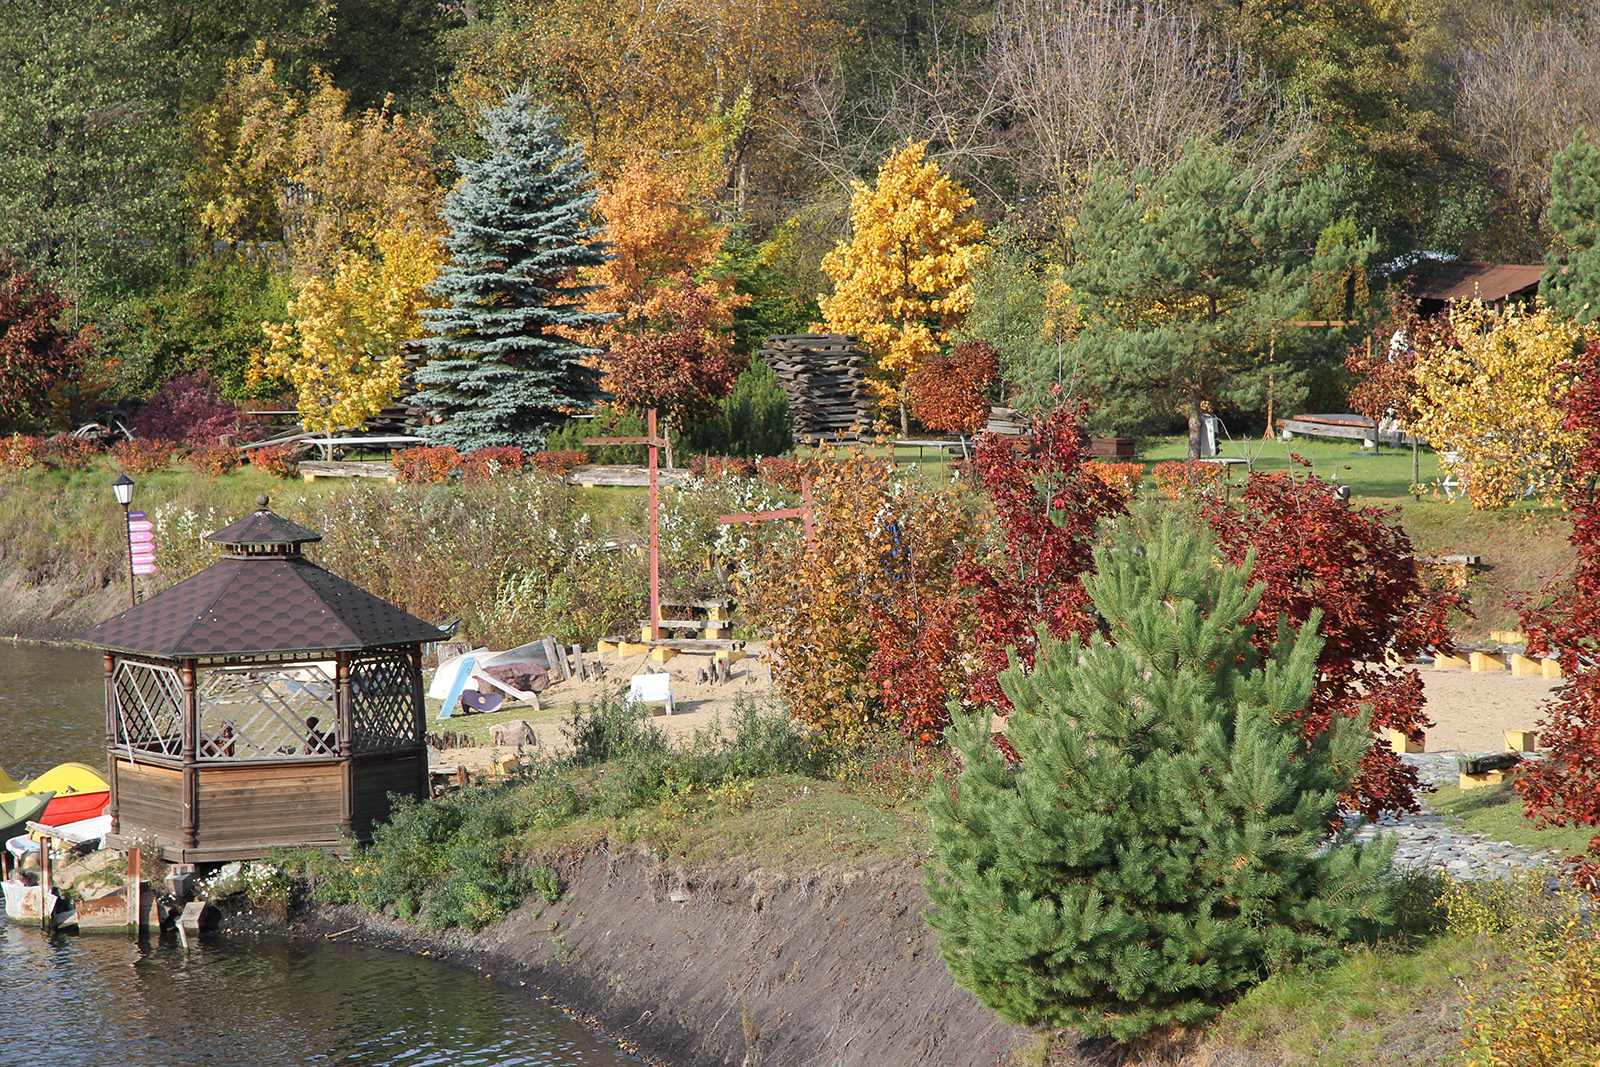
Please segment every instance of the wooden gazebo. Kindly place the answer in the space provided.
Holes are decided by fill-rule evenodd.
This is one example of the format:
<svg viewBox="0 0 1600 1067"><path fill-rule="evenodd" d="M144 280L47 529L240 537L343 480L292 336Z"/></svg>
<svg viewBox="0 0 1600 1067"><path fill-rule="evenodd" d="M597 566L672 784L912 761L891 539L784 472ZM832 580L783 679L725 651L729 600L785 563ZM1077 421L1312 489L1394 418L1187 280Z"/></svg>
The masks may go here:
<svg viewBox="0 0 1600 1067"><path fill-rule="evenodd" d="M389 793L426 797L428 778L421 665L422 644L440 639L441 630L314 564L301 549L321 536L273 513L262 496L257 511L206 538L223 546L222 558L202 571L83 633L79 640L104 648L112 847L154 839L164 858L181 863L255 858L276 847L342 848L347 833L363 840L390 809Z"/></svg>

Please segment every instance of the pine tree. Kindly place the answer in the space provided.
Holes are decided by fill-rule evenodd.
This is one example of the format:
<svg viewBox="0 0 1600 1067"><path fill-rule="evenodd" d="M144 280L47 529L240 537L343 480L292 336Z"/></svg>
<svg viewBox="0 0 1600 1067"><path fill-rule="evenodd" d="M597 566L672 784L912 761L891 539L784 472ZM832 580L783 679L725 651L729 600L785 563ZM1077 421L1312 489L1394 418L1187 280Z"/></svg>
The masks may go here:
<svg viewBox="0 0 1600 1067"><path fill-rule="evenodd" d="M1315 617L1299 634L1282 626L1272 658L1257 660L1246 619L1262 593L1243 570L1212 564L1207 544L1168 527L1149 545L1096 550L1096 575L1086 581L1109 635L1087 643L1047 640L1031 673L1013 667L1000 680L1015 707L1006 733L1017 759L1000 754L983 719L970 716L947 731L964 762L956 789L937 788L928 802L938 858L928 877L932 923L951 975L1009 1023L1071 1027L1122 1038L1213 1017L1225 1001L1284 964L1326 962L1348 940L1391 914L1390 843L1360 847L1341 834L1324 850L1342 786L1354 772L1366 742L1364 724L1340 720L1308 750L1297 736L1293 717L1310 695L1319 642Z"/></svg>
<svg viewBox="0 0 1600 1067"><path fill-rule="evenodd" d="M604 262L590 214L595 198L577 148L566 148L556 133L557 120L547 113L530 114L530 96L518 93L483 114L478 131L490 148L485 160L457 160L463 178L445 202L444 216L452 231L446 243L452 258L430 290L447 301L446 306L424 312L430 361L417 372L418 402L438 410L446 420L424 432L436 441L465 449L535 445L568 412L588 410L602 395L598 372L581 362L594 351L568 340L561 332L585 329L607 322L607 316L585 310L585 298L593 289L573 283L578 270Z"/></svg>
<svg viewBox="0 0 1600 1067"><path fill-rule="evenodd" d="M1600 151L1580 129L1570 144L1553 158L1551 173L1551 200L1547 218L1559 234L1565 249L1553 249L1546 255L1546 270L1541 280L1540 293L1546 302L1581 324L1600 318Z"/></svg>
<svg viewBox="0 0 1600 1067"><path fill-rule="evenodd" d="M1202 413L1208 404L1231 403L1251 410L1262 406L1272 378L1278 392L1313 370L1291 356L1313 353L1313 334L1275 330L1274 323L1302 319L1315 282L1360 274L1373 241L1340 242L1314 252L1335 200L1331 181L1312 180L1293 188L1276 175L1241 166L1222 148L1193 146L1168 172L1101 173L1088 191L1072 237L1076 257L1064 279L1089 326L1077 338L1083 383L1103 427L1129 433L1139 425L1166 424L1177 410L1189 418L1191 458L1199 458Z"/></svg>

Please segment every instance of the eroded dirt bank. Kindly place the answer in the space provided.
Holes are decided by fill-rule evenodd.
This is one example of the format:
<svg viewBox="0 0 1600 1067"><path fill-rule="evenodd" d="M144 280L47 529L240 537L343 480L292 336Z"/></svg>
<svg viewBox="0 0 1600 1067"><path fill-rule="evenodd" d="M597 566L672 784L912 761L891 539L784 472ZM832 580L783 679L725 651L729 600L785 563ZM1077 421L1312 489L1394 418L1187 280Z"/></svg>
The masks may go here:
<svg viewBox="0 0 1600 1067"><path fill-rule="evenodd" d="M639 853L594 852L565 860L565 893L554 905L533 896L499 925L471 937L456 933L435 935L352 908L320 908L288 924L296 936L335 936L433 954L515 984L521 982L600 1022L607 1032L676 1067L834 1067L968 1067L997 1063L1029 1039L1028 1031L1003 1024L950 979L938 954L936 936L922 923L922 872L904 867L822 871L799 876L730 869L689 875ZM261 928L246 914L230 917L226 927L238 933Z"/></svg>

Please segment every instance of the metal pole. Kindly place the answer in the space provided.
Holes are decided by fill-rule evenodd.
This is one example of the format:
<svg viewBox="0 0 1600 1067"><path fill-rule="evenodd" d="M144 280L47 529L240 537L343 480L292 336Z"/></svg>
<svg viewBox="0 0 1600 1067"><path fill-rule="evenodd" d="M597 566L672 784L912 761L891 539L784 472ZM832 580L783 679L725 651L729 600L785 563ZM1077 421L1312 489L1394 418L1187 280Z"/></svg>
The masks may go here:
<svg viewBox="0 0 1600 1067"><path fill-rule="evenodd" d="M647 429L650 440L648 460L650 527L650 640L655 641L660 639L659 541L658 532L658 470L657 415L655 408L650 408L647 415Z"/></svg>
<svg viewBox="0 0 1600 1067"><path fill-rule="evenodd" d="M133 566L131 532L131 522L129 518L129 504L125 503L121 505L124 511L125 533L130 590L130 606L137 606L136 582Z"/></svg>

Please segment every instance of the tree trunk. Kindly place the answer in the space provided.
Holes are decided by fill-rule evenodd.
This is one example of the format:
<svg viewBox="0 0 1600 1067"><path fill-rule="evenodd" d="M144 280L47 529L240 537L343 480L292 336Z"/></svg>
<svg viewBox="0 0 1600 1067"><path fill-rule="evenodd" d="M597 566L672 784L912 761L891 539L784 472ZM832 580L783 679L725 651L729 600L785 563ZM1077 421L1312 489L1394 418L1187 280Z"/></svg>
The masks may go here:
<svg viewBox="0 0 1600 1067"><path fill-rule="evenodd" d="M1189 438L1189 461L1195 461L1201 458L1201 452L1203 433L1201 402L1201 393L1198 386L1191 386L1188 422Z"/></svg>

